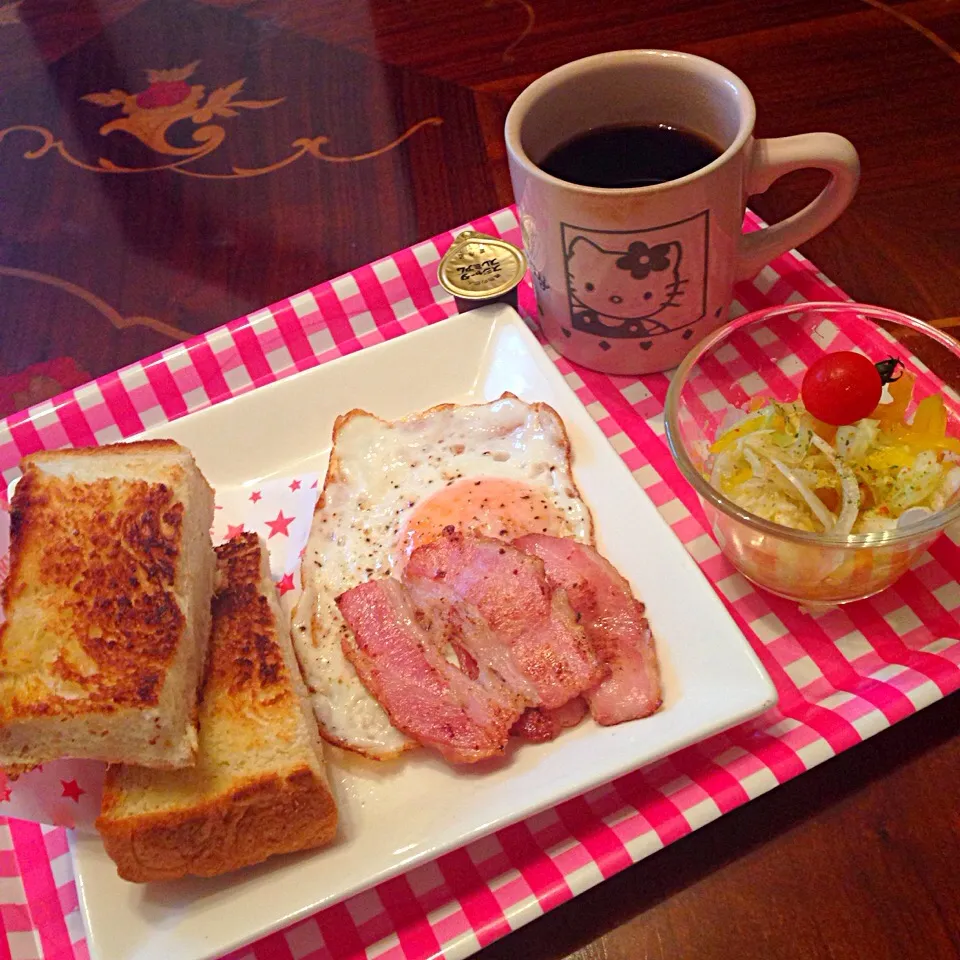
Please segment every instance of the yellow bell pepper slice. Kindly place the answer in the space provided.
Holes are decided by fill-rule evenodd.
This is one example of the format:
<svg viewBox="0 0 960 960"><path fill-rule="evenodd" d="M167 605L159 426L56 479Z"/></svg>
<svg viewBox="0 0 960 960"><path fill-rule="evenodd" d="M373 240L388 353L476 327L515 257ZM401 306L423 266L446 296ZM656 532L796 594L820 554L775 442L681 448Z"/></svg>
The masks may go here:
<svg viewBox="0 0 960 960"><path fill-rule="evenodd" d="M747 480L754 475L749 466L744 465L739 467L728 477L721 479L721 486L725 492L732 492Z"/></svg>
<svg viewBox="0 0 960 960"><path fill-rule="evenodd" d="M905 421L906 411L912 397L916 376L911 373L904 373L902 376L888 384L888 389L892 402L885 404L878 405L871 417L879 421L882 429L885 425L902 425Z"/></svg>
<svg viewBox="0 0 960 960"><path fill-rule="evenodd" d="M931 395L924 398L918 405L911 426L913 432L920 435L940 438L945 436L947 420L945 407L942 397L938 395Z"/></svg>
<svg viewBox="0 0 960 960"><path fill-rule="evenodd" d="M917 453L905 446L898 445L896 446L883 446L869 453L865 460L866 466L874 470L882 471L913 466Z"/></svg>
<svg viewBox="0 0 960 960"><path fill-rule="evenodd" d="M905 428L901 426L888 428L883 431L885 436L898 442L915 454L930 450L939 451L949 451L960 455L960 439L949 436L936 436L914 433L909 427Z"/></svg>
<svg viewBox="0 0 960 960"><path fill-rule="evenodd" d="M927 450L938 450L949 451L960 454L960 439L947 435L947 416L942 397L938 395L930 395L922 400L918 405L911 424L883 425L883 432L904 444L913 452L917 453Z"/></svg>
<svg viewBox="0 0 960 960"><path fill-rule="evenodd" d="M766 407L760 411L753 414L728 429L710 446L711 453L719 453L730 448L740 439L758 430L772 426L776 429L776 424L778 420L782 429L784 419L778 415L772 416L772 410Z"/></svg>

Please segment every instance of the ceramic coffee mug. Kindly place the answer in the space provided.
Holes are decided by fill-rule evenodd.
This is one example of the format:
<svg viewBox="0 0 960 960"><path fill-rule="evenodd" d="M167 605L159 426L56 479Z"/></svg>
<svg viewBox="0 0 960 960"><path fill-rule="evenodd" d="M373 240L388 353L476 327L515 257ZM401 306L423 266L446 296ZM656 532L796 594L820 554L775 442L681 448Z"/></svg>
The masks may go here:
<svg viewBox="0 0 960 960"><path fill-rule="evenodd" d="M673 368L696 342L726 321L734 281L750 277L777 255L822 231L844 210L854 195L859 175L859 159L850 141L831 133L816 133L773 139L754 139L755 106L752 95L740 79L724 67L697 56L670 51L636 50L590 56L552 71L525 89L510 109L504 126L511 174L544 335L561 354L589 368L616 374L641 374ZM665 124L698 134L723 149L719 157L694 173L658 185L611 189L577 185L547 174L539 166L553 149L588 130L610 126ZM809 167L827 170L832 178L817 198L786 220L751 234L741 234L747 196L763 192L784 173Z"/></svg>

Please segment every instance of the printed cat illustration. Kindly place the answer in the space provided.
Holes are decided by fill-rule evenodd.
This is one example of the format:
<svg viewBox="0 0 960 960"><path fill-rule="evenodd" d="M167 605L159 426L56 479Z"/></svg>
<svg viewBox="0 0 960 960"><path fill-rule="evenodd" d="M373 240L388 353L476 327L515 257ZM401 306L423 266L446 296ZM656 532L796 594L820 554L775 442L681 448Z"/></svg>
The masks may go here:
<svg viewBox="0 0 960 960"><path fill-rule="evenodd" d="M682 244L678 240L650 245L642 241L631 242L625 250L607 250L585 236L576 236L571 243L567 255L567 273L574 328L606 337L647 337L669 332L676 327L671 325L670 308L679 307L686 279L681 278Z"/></svg>

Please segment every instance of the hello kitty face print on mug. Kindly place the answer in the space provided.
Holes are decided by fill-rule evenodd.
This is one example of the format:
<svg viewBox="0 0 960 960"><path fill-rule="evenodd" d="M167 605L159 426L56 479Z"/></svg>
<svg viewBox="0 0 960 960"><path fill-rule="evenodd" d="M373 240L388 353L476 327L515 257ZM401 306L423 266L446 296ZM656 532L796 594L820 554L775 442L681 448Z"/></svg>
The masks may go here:
<svg viewBox="0 0 960 960"><path fill-rule="evenodd" d="M590 230L576 225L561 223L561 237L564 254L571 331L579 331L598 338L598 346L614 339L625 338L639 340L641 350L650 350L654 337L682 329L681 339L689 340L693 334L692 325L703 319L706 309L706 252L708 220L706 212L682 223L666 225L658 229L636 232Z"/></svg>
<svg viewBox="0 0 960 960"><path fill-rule="evenodd" d="M818 133L768 140L753 139L755 107L747 86L724 67L699 57L667 51L641 50L603 54L577 61L549 73L523 91L508 113L505 131L512 180L543 333L559 353L584 366L613 374L644 374L677 366L690 347L725 321L735 280L749 277L776 256L826 228L852 200L860 173L857 155L850 142L834 134ZM831 181L810 205L778 224L744 236L741 231L747 196L764 191L780 175L806 166L828 170Z"/></svg>

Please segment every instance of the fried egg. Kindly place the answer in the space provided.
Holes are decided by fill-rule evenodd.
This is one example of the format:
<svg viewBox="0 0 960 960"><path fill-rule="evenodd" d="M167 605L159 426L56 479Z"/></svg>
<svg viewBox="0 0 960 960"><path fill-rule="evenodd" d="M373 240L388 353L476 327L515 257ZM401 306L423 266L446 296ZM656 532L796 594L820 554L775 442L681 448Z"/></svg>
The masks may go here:
<svg viewBox="0 0 960 960"><path fill-rule="evenodd" d="M376 759L390 758L416 745L393 726L377 701L368 693L341 649L341 638L348 629L335 603L336 597L365 580L400 574L408 556L418 546L437 538L448 526L464 533L510 540L534 532L593 542L592 518L572 478L569 441L561 418L546 404L529 404L507 393L497 401L473 406L446 405L391 423L357 409L337 419L324 490L318 502L302 564L302 595L292 621L295 645L322 733L329 741Z"/></svg>

